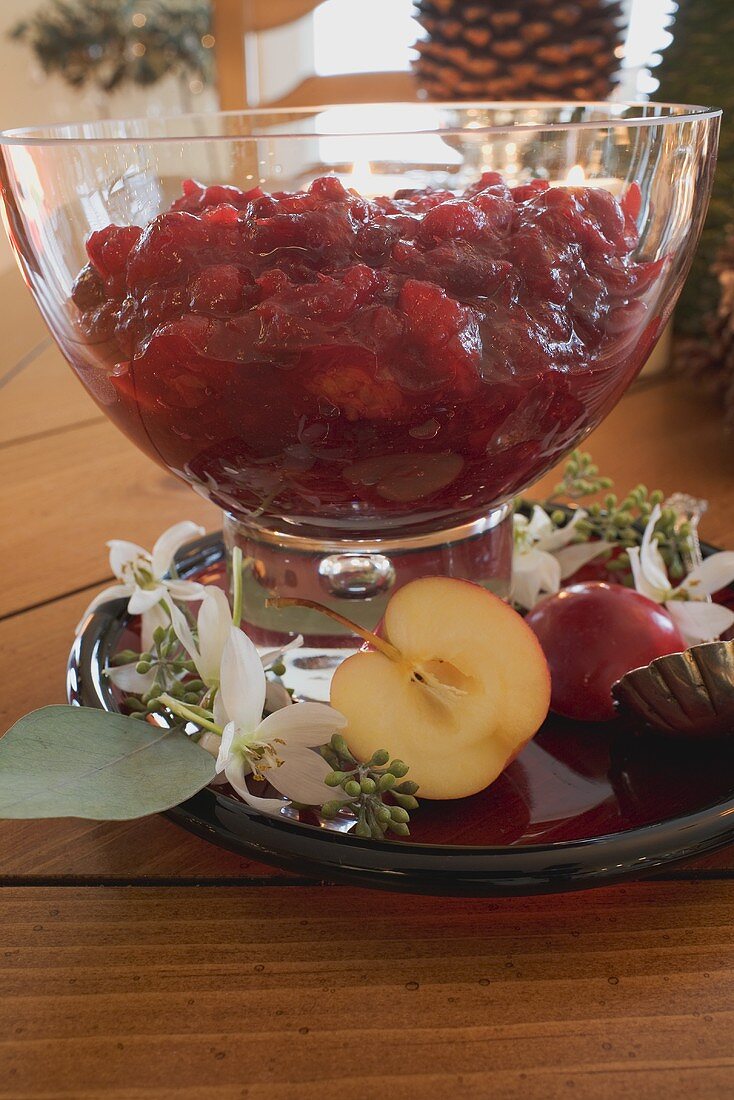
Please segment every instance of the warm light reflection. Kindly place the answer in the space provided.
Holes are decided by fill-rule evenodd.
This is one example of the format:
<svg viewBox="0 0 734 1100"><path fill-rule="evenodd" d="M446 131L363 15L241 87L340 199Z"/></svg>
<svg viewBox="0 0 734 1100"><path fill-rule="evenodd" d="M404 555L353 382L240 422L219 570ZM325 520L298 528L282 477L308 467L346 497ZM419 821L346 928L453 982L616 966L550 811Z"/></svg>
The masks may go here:
<svg viewBox="0 0 734 1100"><path fill-rule="evenodd" d="M19 191L25 200L27 199L36 206L41 205L44 199L44 192L34 160L28 149L23 146L16 146L13 150L13 167Z"/></svg>
<svg viewBox="0 0 734 1100"><path fill-rule="evenodd" d="M344 186L354 189L361 194L370 193L374 183L374 175L371 163L367 160L359 161L358 160L353 163L351 171L342 181Z"/></svg>
<svg viewBox="0 0 734 1100"><path fill-rule="evenodd" d="M586 174L583 167L578 164L574 164L569 170L566 177L566 184L569 186L583 186L586 181Z"/></svg>

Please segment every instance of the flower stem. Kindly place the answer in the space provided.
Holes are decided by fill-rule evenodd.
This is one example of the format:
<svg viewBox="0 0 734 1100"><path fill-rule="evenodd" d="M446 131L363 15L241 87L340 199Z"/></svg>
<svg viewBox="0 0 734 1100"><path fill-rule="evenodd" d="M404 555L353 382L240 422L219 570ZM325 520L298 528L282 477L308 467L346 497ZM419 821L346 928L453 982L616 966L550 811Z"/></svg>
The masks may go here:
<svg viewBox="0 0 734 1100"><path fill-rule="evenodd" d="M242 619L243 593L242 562L242 551L240 547L235 546L232 552L233 597L232 621L235 627L239 627Z"/></svg>
<svg viewBox="0 0 734 1100"><path fill-rule="evenodd" d="M212 732L220 736L222 735L222 729L213 722L191 709L165 692L158 697L158 701L163 704L172 712L180 717Z"/></svg>
<svg viewBox="0 0 734 1100"><path fill-rule="evenodd" d="M392 660L400 663L404 661L404 657L398 649L388 641L369 631L328 607L310 599L293 597L278 597L265 600L265 607L284 608L298 606L318 611L344 626L367 642L375 649Z"/></svg>

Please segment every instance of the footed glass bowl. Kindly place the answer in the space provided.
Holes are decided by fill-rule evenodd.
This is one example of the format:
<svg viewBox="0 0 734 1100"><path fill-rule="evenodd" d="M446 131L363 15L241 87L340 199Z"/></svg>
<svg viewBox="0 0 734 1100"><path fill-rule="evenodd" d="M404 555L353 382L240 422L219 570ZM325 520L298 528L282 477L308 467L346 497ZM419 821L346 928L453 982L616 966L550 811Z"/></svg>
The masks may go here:
<svg viewBox="0 0 734 1100"><path fill-rule="evenodd" d="M226 541L242 545L247 566L245 619L264 643L297 629L307 634L314 669L329 669L347 643L310 612L271 612L264 603L272 595L321 599L369 627L378 621L391 590L413 577L437 572L474 579L506 595L512 558L508 502L552 466L602 419L642 367L668 318L687 271L705 214L715 162L719 111L666 104L533 104L355 106L95 123L1 133L1 189L7 228L22 271L62 351L99 406L142 450L224 508Z"/></svg>

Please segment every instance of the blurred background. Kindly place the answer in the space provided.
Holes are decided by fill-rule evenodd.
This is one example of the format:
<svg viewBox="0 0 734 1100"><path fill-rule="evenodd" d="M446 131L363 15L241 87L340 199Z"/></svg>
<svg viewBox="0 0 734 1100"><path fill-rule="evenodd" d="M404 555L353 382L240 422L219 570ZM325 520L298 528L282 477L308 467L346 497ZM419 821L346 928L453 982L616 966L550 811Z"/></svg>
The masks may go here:
<svg viewBox="0 0 734 1100"><path fill-rule="evenodd" d="M616 21L620 32L603 27L615 62L615 98L637 98L655 93L659 81L650 73L673 38L670 32L676 5L672 0L622 0L621 4L595 0L592 4L534 3L466 3L462 0L417 4L410 0L135 0L4 0L0 8L0 128L107 115L115 117L193 109L206 110L217 106L217 61L226 107L269 102L324 102L323 93L340 91L340 100L419 96L422 81L410 71L419 55L415 43L443 39L450 50L450 23L484 25L491 15L514 9L522 22L535 18L537 23L555 9L580 9L579 27L568 26L569 38L582 39L599 13ZM100 86L115 68L111 56L128 61L118 83L108 91ZM196 71L197 56L212 52L210 71ZM193 59L188 71L169 73L170 68L183 58ZM459 25L454 41L472 46ZM158 50L151 50L150 35L159 27ZM522 76L515 94L497 98L521 98ZM215 26L223 39L217 44Z"/></svg>
<svg viewBox="0 0 734 1100"><path fill-rule="evenodd" d="M726 0L462 0L4 0L0 8L0 128L96 118L164 114L270 105L299 105L420 99L656 99L734 107L734 93L728 72L734 41L734 3ZM725 120L716 188L703 241L675 318L678 364L728 393L728 406L734 411L734 235L734 127ZM13 266L5 237L0 240L0 274ZM664 342L653 369L668 365L670 353Z"/></svg>

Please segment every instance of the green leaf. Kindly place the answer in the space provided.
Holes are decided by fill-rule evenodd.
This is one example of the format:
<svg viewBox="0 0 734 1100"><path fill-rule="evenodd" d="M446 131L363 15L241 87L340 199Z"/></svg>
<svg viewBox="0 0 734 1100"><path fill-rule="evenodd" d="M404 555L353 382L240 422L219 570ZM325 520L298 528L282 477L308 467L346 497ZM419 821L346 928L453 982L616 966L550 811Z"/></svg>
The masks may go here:
<svg viewBox="0 0 734 1100"><path fill-rule="evenodd" d="M168 809L193 795L215 777L215 759L181 732L162 729L145 722L91 708L48 706L22 717L0 740L0 818L80 817L101 820L123 820L141 817Z"/></svg>

